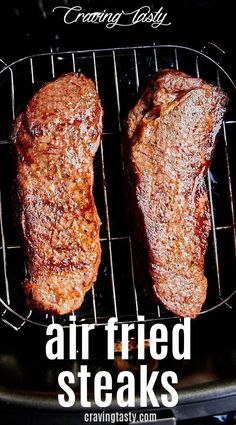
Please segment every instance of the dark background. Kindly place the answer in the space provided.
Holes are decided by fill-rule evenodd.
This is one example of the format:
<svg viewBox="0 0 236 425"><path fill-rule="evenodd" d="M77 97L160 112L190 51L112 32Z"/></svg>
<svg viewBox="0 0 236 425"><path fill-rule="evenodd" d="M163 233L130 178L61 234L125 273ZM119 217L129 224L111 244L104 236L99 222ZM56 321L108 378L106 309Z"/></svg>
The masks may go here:
<svg viewBox="0 0 236 425"><path fill-rule="evenodd" d="M175 44L179 43L200 49L208 41L212 41L224 48L233 56L235 49L233 31L235 25L234 21L233 0L227 0L223 2L211 0L180 0L176 1L164 0L128 0L103 0L99 1L93 0L9 0L1 2L0 15L0 56L7 61L33 53L48 51L51 47L55 50L92 48L108 46L107 47L123 45L138 45L150 42ZM162 5L168 14L168 19L172 22L171 26L153 29L149 24L140 24L126 28L117 27L112 29L107 29L104 24L97 25L81 23L66 25L62 18L62 10L52 14L53 7L61 5L81 5L84 11L122 11L120 10L130 11L147 4L156 12Z"/></svg>

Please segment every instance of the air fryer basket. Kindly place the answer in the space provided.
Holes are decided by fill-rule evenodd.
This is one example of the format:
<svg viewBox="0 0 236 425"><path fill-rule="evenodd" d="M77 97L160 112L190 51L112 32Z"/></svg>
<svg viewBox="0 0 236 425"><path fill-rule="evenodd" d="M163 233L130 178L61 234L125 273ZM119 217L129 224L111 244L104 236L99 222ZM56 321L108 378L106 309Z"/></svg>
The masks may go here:
<svg viewBox="0 0 236 425"><path fill-rule="evenodd" d="M206 260L206 272L209 283L208 297L202 315L225 302L230 308L230 299L236 291L233 273L228 272L233 269L235 250L235 221L231 169L232 165L231 138L236 123L233 114L234 83L219 64L205 54L186 47L178 46L145 46L135 48L42 54L21 59L3 69L1 73L1 118L0 127L2 158L1 232L2 240L2 280L0 288L1 301L3 308L2 319L17 329L27 321L45 326L55 319L51 316L27 310L21 285L24 274L24 263L20 244L14 224L10 197L12 178L9 161L8 139L12 121L39 86L65 72L75 71L80 72L93 79L100 94L104 110L104 127L103 140L95 161L95 197L102 223L101 238L103 256L97 283L87 296L85 302L80 310L75 312L78 325L86 320L98 324L105 323L108 317L115 316L119 322L136 321L139 315L145 315L146 320L164 319L172 316L162 307L150 302L137 284L138 277L134 267L132 247L132 241L127 229L122 192L122 152L120 142L120 134L123 119L137 96L138 92L142 90L152 74L159 68L173 67L222 86L232 99L232 103L220 134L219 141L207 179L212 221L212 233ZM56 318L66 326L68 317Z"/></svg>
<svg viewBox="0 0 236 425"><path fill-rule="evenodd" d="M201 323L213 323L223 323L223 316L228 318L233 314L234 304L234 295L236 291L234 270L235 258L235 240L236 234L234 208L235 170L233 170L233 151L236 132L235 101L235 86L232 80L222 66L203 51L199 52L189 47L169 45L153 45L148 46L69 52L53 52L25 57L9 65L2 62L2 69L0 73L0 128L1 190L0 207L1 251L0 311L2 321L15 330L22 330L17 334L10 329L11 338L16 339L20 345L24 338L28 339L32 333L45 334L45 326L55 321L68 327L68 316L56 317L35 311L29 311L26 305L22 285L25 273L24 258L14 221L14 214L12 210L11 189L14 173L8 142L12 123L15 117L22 109L35 91L44 83L66 72L74 71L81 72L93 79L99 92L104 110L104 131L101 146L95 158L95 179L94 194L102 224L101 230L102 258L98 279L94 287L87 295L84 303L79 311L74 312L78 329L82 323L88 322L97 324L97 336L109 317L116 317L119 323L136 322L140 315L144 315L146 322L178 320L160 305L153 303L145 294L139 280L133 256L133 242L129 234L123 198L122 183L123 164L120 137L123 119L155 71L159 69L172 67L204 79L209 82L222 87L230 97L231 102L220 133L218 143L207 179L212 221L212 229L206 259L206 274L209 284L207 300L200 316L196 321L204 333ZM57 402L51 393L47 395L44 386L37 388L42 395L30 396L27 401L24 393L14 393L14 397L5 389L2 398L8 401L49 408L57 406ZM225 387L222 380L215 384L210 383L212 399L217 400L216 409L220 407L220 401L230 394L236 407L236 384L232 378ZM193 402L196 392L183 384L180 393L180 399L186 405ZM212 382L210 378L199 382L198 391L202 398L201 405L207 392L204 382ZM213 381L221 378L220 374L213 377ZM228 378L234 369L234 365L232 371L223 377ZM200 341L200 332L196 331Z"/></svg>

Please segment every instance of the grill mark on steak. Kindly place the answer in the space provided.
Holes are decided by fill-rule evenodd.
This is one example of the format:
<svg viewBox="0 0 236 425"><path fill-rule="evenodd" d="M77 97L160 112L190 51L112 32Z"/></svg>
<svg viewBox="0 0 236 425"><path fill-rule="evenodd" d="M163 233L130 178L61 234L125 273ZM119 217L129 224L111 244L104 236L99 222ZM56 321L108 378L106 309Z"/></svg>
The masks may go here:
<svg viewBox="0 0 236 425"><path fill-rule="evenodd" d="M204 272L204 257L211 225L208 198L204 179L211 159L228 100L222 90L197 78L193 78L184 73L168 68L155 74L135 106L129 113L126 124L126 135L123 142L124 158L130 195L135 226L134 232L138 247L144 257L155 298L176 315L194 318L198 315L206 298L207 282Z"/></svg>
<svg viewBox="0 0 236 425"><path fill-rule="evenodd" d="M93 196L93 158L99 146L102 130L102 110L99 98L92 81L82 74L70 73L61 76L55 80L44 85L33 97L23 113L18 116L13 127L11 140L17 154L17 175L16 180L18 201L20 207L19 216L26 255L28 275L24 283L25 290L29 307L60 315L77 310L82 304L85 294L95 282L101 258L101 250L99 238L100 222Z"/></svg>

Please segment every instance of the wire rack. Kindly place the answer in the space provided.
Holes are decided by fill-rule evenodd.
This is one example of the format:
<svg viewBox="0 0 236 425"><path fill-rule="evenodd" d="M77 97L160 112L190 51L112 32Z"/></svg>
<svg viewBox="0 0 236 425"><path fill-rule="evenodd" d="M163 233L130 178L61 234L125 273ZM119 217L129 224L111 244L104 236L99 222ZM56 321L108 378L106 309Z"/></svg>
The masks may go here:
<svg viewBox="0 0 236 425"><path fill-rule="evenodd" d="M88 51L53 52L25 57L7 66L2 60L2 69L0 73L0 131L1 185L0 208L1 250L0 269L1 273L0 288L0 316L3 321L18 331L26 322L45 326L55 321L67 327L69 323L68 316L58 317L27 309L22 284L26 270L20 242L14 222L14 208L11 199L11 190L14 174L8 141L12 123L19 111L23 109L35 91L45 82L53 79L63 73L72 71L81 72L93 79L100 95L104 110L104 125L103 140L94 161L95 175L94 196L102 223L101 231L102 259L97 281L93 288L88 292L81 308L75 313L77 327L88 321L97 325L105 324L109 317L116 317L119 323L138 321L141 315L148 321L169 319L175 317L163 307L151 301L140 283L126 219L122 185L123 168L120 136L123 119L154 72L161 68L176 68L222 87L231 98L231 104L222 127L217 148L207 178L208 189L212 221L212 229L206 259L206 273L209 285L207 300L201 315L223 305L232 308L231 302L236 291L234 270L236 247L236 236L233 193L235 188L235 177L232 166L233 156L233 143L236 135L235 98L235 84L220 64L203 52L199 52L189 47L169 45L144 46Z"/></svg>

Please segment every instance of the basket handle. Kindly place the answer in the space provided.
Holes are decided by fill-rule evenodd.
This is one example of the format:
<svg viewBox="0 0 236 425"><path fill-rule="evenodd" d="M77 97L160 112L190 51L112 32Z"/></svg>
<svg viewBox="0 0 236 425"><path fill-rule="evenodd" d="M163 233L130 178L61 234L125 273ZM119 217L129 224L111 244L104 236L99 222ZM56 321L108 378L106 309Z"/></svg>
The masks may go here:
<svg viewBox="0 0 236 425"><path fill-rule="evenodd" d="M209 56L213 59L219 64L225 59L226 52L221 48L223 47L218 46L216 43L209 41L206 45L205 44L201 50L201 52Z"/></svg>
<svg viewBox="0 0 236 425"><path fill-rule="evenodd" d="M7 63L1 58L0 59L0 70L3 70L6 66L7 68Z"/></svg>

